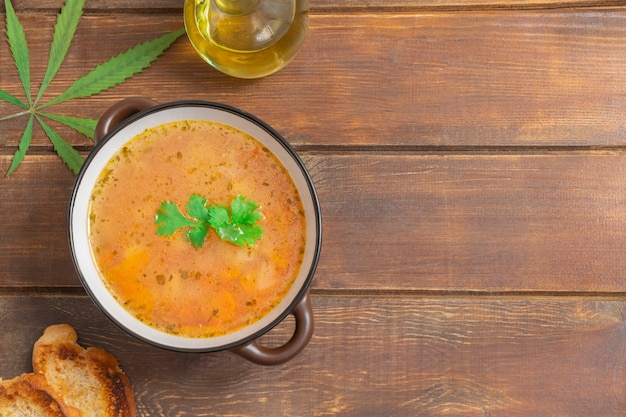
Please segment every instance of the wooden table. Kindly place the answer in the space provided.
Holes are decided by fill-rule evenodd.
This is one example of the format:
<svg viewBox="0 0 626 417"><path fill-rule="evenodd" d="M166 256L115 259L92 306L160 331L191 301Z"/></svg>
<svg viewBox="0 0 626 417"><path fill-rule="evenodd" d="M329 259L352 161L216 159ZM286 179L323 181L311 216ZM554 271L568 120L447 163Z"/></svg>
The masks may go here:
<svg viewBox="0 0 626 417"><path fill-rule="evenodd" d="M306 43L294 62L278 74L259 80L237 80L218 73L200 60L184 35L148 69L119 86L91 98L73 100L54 108L65 114L97 119L108 107L127 96L148 96L161 103L185 98L219 101L253 113L277 129L299 152L312 175L321 202L324 230L322 257L310 292L316 321L315 335L306 349L288 364L272 367L256 366L229 352L203 354L173 353L134 340L109 321L84 292L72 264L67 239L67 208L75 177L56 157L42 130L38 129L24 162L9 178L0 178L0 376L6 379L30 370L31 346L47 325L66 321L77 329L81 344L102 346L116 355L132 381L140 416L626 416L626 2L553 1L395 0L350 1L312 0L310 27ZM69 55L48 91L50 98L94 66L136 44L182 27L182 0L88 1ZM33 85L37 87L44 74L54 21L63 1L12 0L31 47ZM0 122L0 172L6 173L25 123L24 118ZM24 97L4 38L0 43L0 88ZM289 319L263 338L269 346L289 338L292 324ZM58 130L85 156L93 142L68 129ZM14 109L2 101L0 117Z"/></svg>

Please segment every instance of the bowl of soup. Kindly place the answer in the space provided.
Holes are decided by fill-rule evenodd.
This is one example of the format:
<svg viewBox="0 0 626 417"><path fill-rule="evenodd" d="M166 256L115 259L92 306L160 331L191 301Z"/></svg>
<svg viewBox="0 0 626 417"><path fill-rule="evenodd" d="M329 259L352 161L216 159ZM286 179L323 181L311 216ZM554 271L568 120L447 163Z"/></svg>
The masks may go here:
<svg viewBox="0 0 626 417"><path fill-rule="evenodd" d="M321 246L321 214L313 182L303 162L285 139L267 124L254 116L228 105L204 101L182 101L158 104L146 98L129 98L114 105L100 119L95 133L96 144L77 177L69 209L69 238L73 261L82 284L97 306L116 324L135 337L153 345L177 351L202 352L229 350L255 363L270 365L288 361L305 348L313 334L313 316L308 290L318 262ZM265 347L258 339L289 316L295 317L295 330L290 339L279 347Z"/></svg>

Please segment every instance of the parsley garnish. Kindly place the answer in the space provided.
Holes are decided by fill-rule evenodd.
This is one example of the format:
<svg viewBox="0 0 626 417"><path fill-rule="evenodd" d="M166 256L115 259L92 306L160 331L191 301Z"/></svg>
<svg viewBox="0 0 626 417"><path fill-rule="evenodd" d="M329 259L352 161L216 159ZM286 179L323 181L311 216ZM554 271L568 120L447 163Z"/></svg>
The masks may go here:
<svg viewBox="0 0 626 417"><path fill-rule="evenodd" d="M156 234L163 236L172 236L178 229L186 229L187 236L194 247L199 248L203 246L206 236L210 229L214 229L222 240L234 243L239 246L246 246L253 245L263 236L263 230L256 222L263 218L261 213L257 211L259 204L239 196L232 200L229 208L218 205L207 205L207 199L197 194L192 194L186 205L187 215L183 214L175 203L168 201L162 202L156 214Z"/></svg>

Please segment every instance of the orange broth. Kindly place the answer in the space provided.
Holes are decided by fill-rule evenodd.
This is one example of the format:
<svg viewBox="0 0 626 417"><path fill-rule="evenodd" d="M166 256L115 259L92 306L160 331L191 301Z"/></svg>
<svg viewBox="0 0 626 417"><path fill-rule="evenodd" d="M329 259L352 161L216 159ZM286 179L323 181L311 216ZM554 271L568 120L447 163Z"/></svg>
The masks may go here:
<svg viewBox="0 0 626 417"><path fill-rule="evenodd" d="M258 320L278 304L288 291L299 271L304 251L305 223L303 207L297 190L289 174L272 153L254 138L234 128L214 122L200 121L184 121L165 124L148 130L130 141L114 155L98 178L89 208L89 231L92 253L104 282L120 304L140 320L165 332L190 337L213 337L233 332ZM155 216L162 201L174 201L183 213L189 196L195 193L207 198L207 203L227 206L238 194L257 203L263 218L258 224L264 229L263 237L253 246L243 247L221 240L214 230L209 231L203 246L197 250L191 245L184 230L179 230L171 237L156 235Z"/></svg>

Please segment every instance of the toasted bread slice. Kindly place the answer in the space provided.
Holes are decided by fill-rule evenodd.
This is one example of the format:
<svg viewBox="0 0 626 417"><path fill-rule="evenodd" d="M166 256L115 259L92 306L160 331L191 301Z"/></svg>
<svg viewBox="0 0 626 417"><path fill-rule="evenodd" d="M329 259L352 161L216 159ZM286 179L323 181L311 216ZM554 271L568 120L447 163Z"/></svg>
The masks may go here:
<svg viewBox="0 0 626 417"><path fill-rule="evenodd" d="M49 388L43 376L30 373L19 376L9 380L0 381L0 417L78 417L81 415L75 410L58 401L48 393Z"/></svg>
<svg viewBox="0 0 626 417"><path fill-rule="evenodd" d="M65 323L48 327L43 334L35 344L33 350L33 368L36 374L44 375L53 396L79 411L81 417L134 417L136 412L134 397L129 380L120 368L117 360L114 356L102 349L93 347L85 349L77 343L77 335L74 329Z"/></svg>

